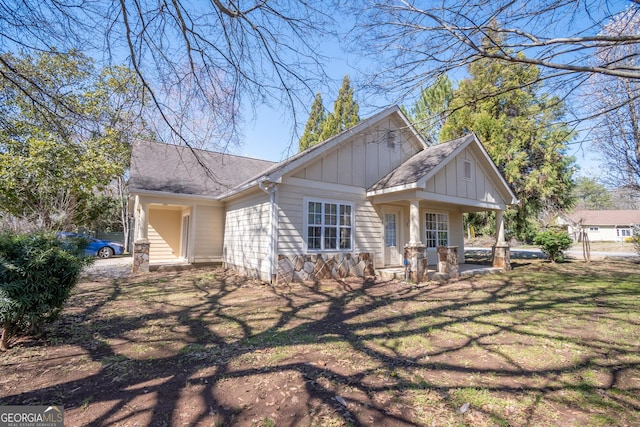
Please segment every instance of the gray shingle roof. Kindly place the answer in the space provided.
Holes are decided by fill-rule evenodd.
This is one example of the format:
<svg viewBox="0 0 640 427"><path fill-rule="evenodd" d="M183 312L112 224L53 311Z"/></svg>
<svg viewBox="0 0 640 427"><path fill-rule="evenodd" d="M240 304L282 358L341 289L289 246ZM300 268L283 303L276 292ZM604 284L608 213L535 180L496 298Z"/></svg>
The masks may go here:
<svg viewBox="0 0 640 427"><path fill-rule="evenodd" d="M462 145L474 139L474 135L470 134L463 137L429 147L416 154L381 179L368 189L368 191L374 191L417 183L420 179L424 177Z"/></svg>
<svg viewBox="0 0 640 427"><path fill-rule="evenodd" d="M156 191L192 195L200 195L216 197L241 183L259 175L276 163L269 161L197 149L193 150L187 147L147 141L136 141L133 145L132 150L130 176L129 184L131 192L142 191Z"/></svg>

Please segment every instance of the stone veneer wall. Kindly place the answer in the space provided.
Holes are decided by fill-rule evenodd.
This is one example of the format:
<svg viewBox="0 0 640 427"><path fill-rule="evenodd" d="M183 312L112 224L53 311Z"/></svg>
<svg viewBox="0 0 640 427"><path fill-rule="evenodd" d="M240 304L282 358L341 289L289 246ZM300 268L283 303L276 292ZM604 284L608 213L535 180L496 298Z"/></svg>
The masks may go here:
<svg viewBox="0 0 640 427"><path fill-rule="evenodd" d="M149 264L150 260L149 256L150 248L150 243L142 243L138 242L134 244L134 248L132 264L132 272L137 273L150 272Z"/></svg>
<svg viewBox="0 0 640 427"><path fill-rule="evenodd" d="M293 281L302 282L302 281L345 278L350 276L361 277L373 276L375 273L373 262L373 257L368 253L353 254L345 253L323 253L321 254L299 255L284 256L286 255L278 255L277 277L276 282L285 284Z"/></svg>

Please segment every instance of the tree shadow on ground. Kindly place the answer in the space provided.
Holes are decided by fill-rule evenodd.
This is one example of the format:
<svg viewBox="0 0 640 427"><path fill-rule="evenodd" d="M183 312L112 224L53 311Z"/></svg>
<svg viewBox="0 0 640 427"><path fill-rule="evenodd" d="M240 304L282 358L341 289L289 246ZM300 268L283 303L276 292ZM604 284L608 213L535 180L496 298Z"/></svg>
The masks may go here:
<svg viewBox="0 0 640 427"><path fill-rule="evenodd" d="M567 270L539 262L514 273L446 283L406 284L394 281L355 280L269 286L220 270L157 274L120 281L83 284L60 320L38 344L26 342L3 361L4 369L11 374L0 397L2 404L64 404L67 419L78 425L270 425L390 425L463 424L515 425L570 424L609 420L613 424L639 423L640 359L637 332L640 327L640 280L635 275L599 275L596 269L579 266ZM35 374L42 379L25 388L10 381ZM62 366L71 361L77 365L65 373ZM43 348L29 360L28 350Z"/></svg>

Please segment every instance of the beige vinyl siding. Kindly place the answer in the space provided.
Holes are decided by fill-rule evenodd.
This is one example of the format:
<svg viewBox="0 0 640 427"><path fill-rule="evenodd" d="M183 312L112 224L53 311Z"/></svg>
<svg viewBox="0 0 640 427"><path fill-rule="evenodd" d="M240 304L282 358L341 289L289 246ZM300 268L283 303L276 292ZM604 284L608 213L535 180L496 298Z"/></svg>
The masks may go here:
<svg viewBox="0 0 640 427"><path fill-rule="evenodd" d="M195 208L195 228L193 236L195 241L194 246L194 262L206 262L219 261L222 259L224 234L224 218L225 216L223 207L197 205Z"/></svg>
<svg viewBox="0 0 640 427"><path fill-rule="evenodd" d="M260 278L264 280L270 280L269 261L269 242L270 210L269 195L259 190L251 194L229 202L226 207L226 216L224 228L224 241L223 258L227 266L250 276Z"/></svg>
<svg viewBox="0 0 640 427"><path fill-rule="evenodd" d="M167 209L149 208L149 219L148 238L150 245L149 257L150 263L159 262L174 261L178 259L180 252L180 236L182 216L182 211L174 209Z"/></svg>
<svg viewBox="0 0 640 427"><path fill-rule="evenodd" d="M279 222L278 255L294 255L308 253L305 238L305 221L304 217L305 207L305 198L314 199L320 201L329 200L349 203L353 203L355 224L354 237L354 246L349 253L362 253L366 252L380 256L380 243L381 223L377 213L371 203L367 200L364 189L355 187L341 191L334 188L326 189L293 184L288 184L286 177L284 181L278 188L277 201L279 208Z"/></svg>
<svg viewBox="0 0 640 427"><path fill-rule="evenodd" d="M278 189L277 197L279 209L278 255L291 255L308 253L305 238L305 197L321 201L327 200L353 203L355 226L352 253L371 253L374 257L374 265L383 265L383 228L380 214L366 197L366 189L372 185L417 152L420 147L408 141L414 137L404 125L391 117L355 135L311 164L291 174L292 180L285 177Z"/></svg>

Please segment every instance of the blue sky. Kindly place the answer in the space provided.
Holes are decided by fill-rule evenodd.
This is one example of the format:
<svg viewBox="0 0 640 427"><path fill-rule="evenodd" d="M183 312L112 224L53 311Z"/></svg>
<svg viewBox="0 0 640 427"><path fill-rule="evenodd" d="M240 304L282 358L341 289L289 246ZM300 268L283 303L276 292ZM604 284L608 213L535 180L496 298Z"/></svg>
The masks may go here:
<svg viewBox="0 0 640 427"><path fill-rule="evenodd" d="M242 145L238 147L237 154L273 161L280 161L298 152L298 138L294 138L293 131L293 123L291 111L286 108L276 108L263 105L256 107L256 118L245 117L246 124L243 129ZM331 111L343 79L344 75L348 74L355 88L355 81L362 76L357 65L366 59L357 57L352 53L348 59L339 44L336 42L325 44L326 54L333 58L325 70L331 79L329 87L319 88L316 91L321 93L325 108ZM302 134L314 96L310 92L308 101L302 110L298 110L299 130ZM360 101L356 88L355 93L356 100L360 103L360 118L366 118L376 113L374 109L367 110Z"/></svg>
<svg viewBox="0 0 640 427"><path fill-rule="evenodd" d="M256 108L256 115L254 119L247 117L242 131L243 135L240 146L230 150L235 153L246 156L273 161L281 161L296 153L298 149L297 145L298 139L293 137L293 125L290 111L284 108L275 108L263 105ZM333 81L332 88L321 90L325 107L331 110L343 78L345 74L349 74L350 78L355 82L362 74L352 65L365 60L357 58L345 59L346 54L342 52L339 45L335 44L332 54L337 58L329 67L328 71ZM602 164L599 153L593 151L587 142L580 144L580 136L570 148L568 154L575 157L579 167L578 176L587 176L596 178L601 174ZM366 118L376 113L377 109L373 108L365 109L360 103L360 118ZM307 110L297 113L300 115L299 132L303 130L308 114ZM305 108L309 109L314 98L310 97ZM386 100L377 100L380 105L387 105ZM355 94L356 100L360 102L356 88Z"/></svg>
<svg viewBox="0 0 640 427"><path fill-rule="evenodd" d="M239 154L274 161L280 161L296 153L298 137L294 137L291 111L284 108L257 106L255 119L245 114L245 125L242 131L243 135L240 146L231 150ZM358 91L358 82L365 77L367 71L372 71L381 64L371 64L369 59L359 57L355 52L345 52L337 41L322 44L323 53L335 59L328 63L327 72L333 81L331 87L317 88L322 95L325 107L331 110L344 75L349 74L355 90L355 98L359 102L361 118L366 118L376 113L382 107L389 105L389 101L382 99L361 99L364 94ZM588 129L588 123L582 123L577 131L579 136L569 147L567 154L575 157L579 170L577 175L597 178L601 173L604 162L600 154L594 151L589 140L588 132L579 129ZM298 132L302 132L314 94L308 94L309 98L304 108L297 111L299 123ZM450 76L454 81L465 76L462 69L460 75ZM622 10L628 5L624 2L616 5L616 9ZM404 103L410 105L413 100L407 99ZM597 15L601 11L590 11ZM378 107L366 107L374 104Z"/></svg>

